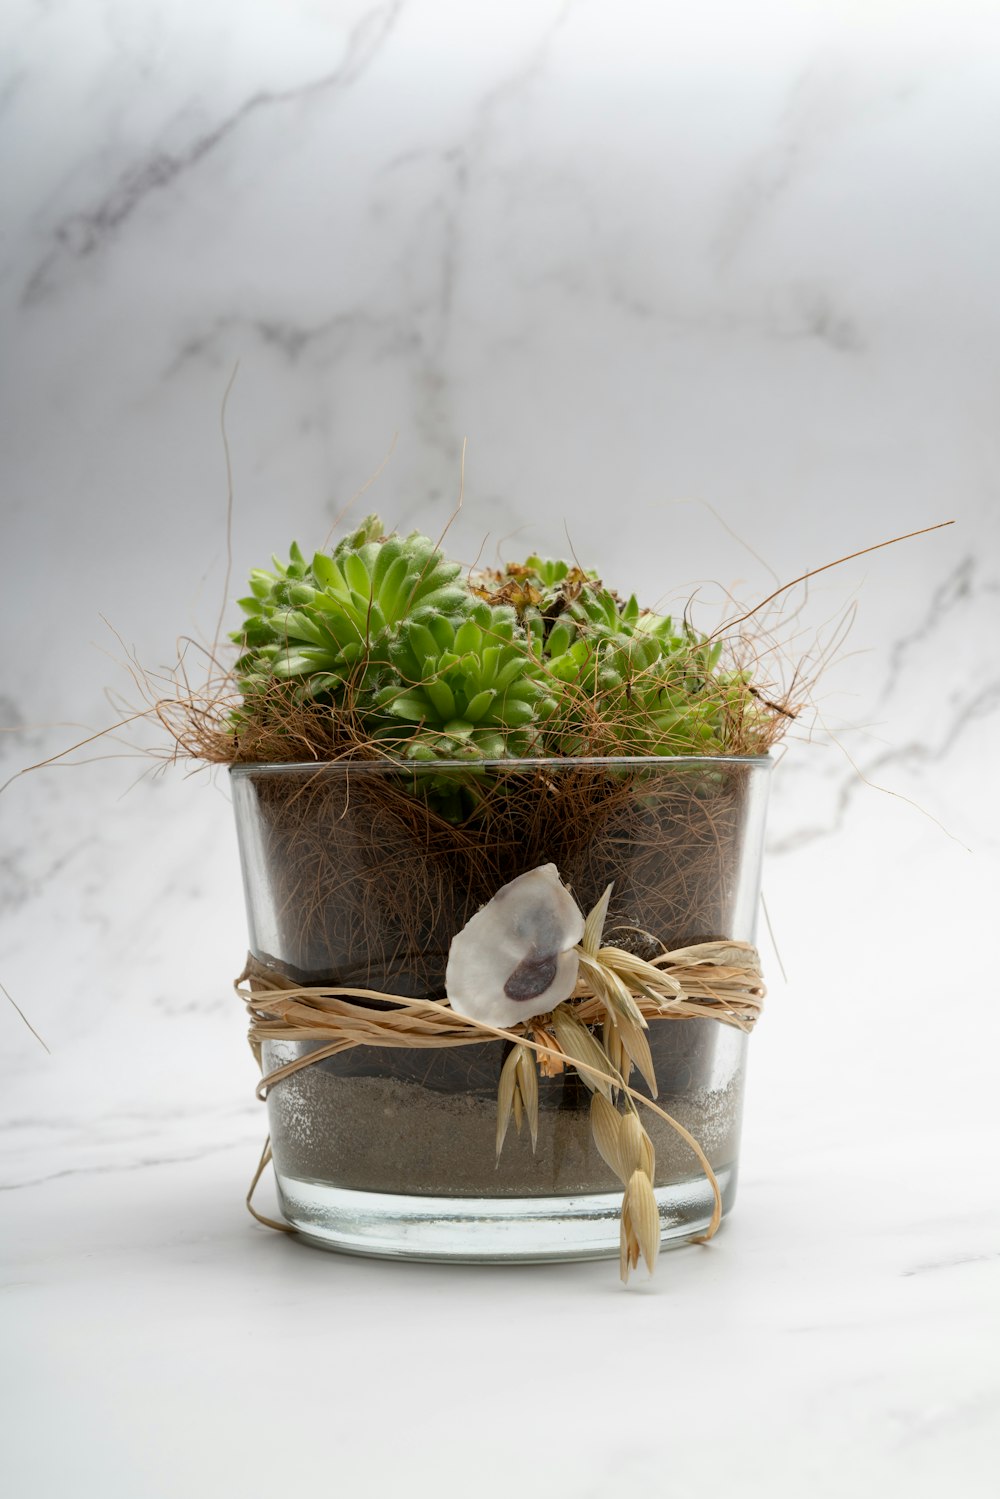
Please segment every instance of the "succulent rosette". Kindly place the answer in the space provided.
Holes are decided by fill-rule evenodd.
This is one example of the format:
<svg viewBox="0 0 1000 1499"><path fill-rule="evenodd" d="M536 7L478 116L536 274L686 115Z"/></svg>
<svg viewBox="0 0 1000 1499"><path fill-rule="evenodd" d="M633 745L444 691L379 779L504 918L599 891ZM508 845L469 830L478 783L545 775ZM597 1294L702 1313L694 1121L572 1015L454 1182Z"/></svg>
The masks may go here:
<svg viewBox="0 0 1000 1499"><path fill-rule="evenodd" d="M412 759L455 758L499 758L530 753L538 740L537 726L557 706L548 688L540 660L535 655L513 609L477 603L466 618L458 620L438 614L405 622L389 652L395 680L382 687L375 698L375 711L389 721L378 731L385 738L406 729L405 756Z"/></svg>
<svg viewBox="0 0 1000 1499"><path fill-rule="evenodd" d="M428 538L415 533L407 537L381 536L381 521L373 515L329 554L316 552L308 562L296 543L292 544L288 564L273 558L275 572L256 568L250 576L250 595L238 601L249 618L232 638L244 647L235 669L245 687L265 687L273 681L294 683L298 699L336 700L348 682L367 683L387 664L389 647L401 624L463 611L469 607L468 590L456 583L461 565L447 561Z"/></svg>

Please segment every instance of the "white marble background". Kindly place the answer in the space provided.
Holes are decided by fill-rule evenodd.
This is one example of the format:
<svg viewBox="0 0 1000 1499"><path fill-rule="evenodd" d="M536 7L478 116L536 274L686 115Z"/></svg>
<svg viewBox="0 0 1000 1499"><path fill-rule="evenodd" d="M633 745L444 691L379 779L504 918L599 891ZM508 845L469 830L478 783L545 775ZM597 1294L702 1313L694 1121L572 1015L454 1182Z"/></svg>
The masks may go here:
<svg viewBox="0 0 1000 1499"><path fill-rule="evenodd" d="M448 537L458 556L575 551L646 602L697 596L714 625L727 590L750 604L803 571L903 532L954 518L954 527L848 564L813 583L787 653L828 642L845 612L857 612L847 645L825 674L776 777L766 891L788 983L765 937L773 1000L755 1043L741 1204L714 1247L667 1256L653 1285L614 1297L612 1267L446 1273L313 1255L251 1226L240 1201L263 1126L230 979L242 960L243 914L224 777L152 776L117 739L11 783L0 800L1 980L49 1045L50 1057L3 1002L2 1166L5 1467L20 1495L250 1495L324 1481L356 1494L590 1495L633 1484L659 1493L748 1494L993 1494L1000 1378L986 1328L1000 1306L995 1124L997 817L1000 310L1000 7L967 3L519 4L7 0L0 57L3 588L2 745L7 775L114 721L104 689L129 695L126 652L152 667L172 662L178 636L212 640L226 594L226 470L219 421L225 387L233 477L233 582L293 537L314 546L393 449L376 482L352 510L437 533L453 510L466 438L465 504Z"/></svg>

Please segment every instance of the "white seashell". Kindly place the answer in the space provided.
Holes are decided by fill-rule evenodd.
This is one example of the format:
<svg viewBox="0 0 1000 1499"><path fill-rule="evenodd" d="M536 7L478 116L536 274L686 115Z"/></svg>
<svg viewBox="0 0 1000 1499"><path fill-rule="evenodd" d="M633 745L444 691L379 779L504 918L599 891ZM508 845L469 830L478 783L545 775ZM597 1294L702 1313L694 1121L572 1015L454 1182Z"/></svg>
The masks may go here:
<svg viewBox="0 0 1000 1499"><path fill-rule="evenodd" d="M570 996L576 985L579 962L576 946L583 937L585 921L579 907L560 879L556 865L551 862L521 875L503 886L452 939L446 972L446 990L451 1007L458 1013L502 1029L550 1010Z"/></svg>

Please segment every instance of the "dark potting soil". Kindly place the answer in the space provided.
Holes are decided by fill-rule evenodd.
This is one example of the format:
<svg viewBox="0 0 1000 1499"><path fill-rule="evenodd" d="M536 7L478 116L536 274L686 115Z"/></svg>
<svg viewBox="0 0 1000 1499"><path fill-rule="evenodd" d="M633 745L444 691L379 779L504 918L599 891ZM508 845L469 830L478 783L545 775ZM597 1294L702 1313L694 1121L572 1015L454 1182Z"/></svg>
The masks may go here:
<svg viewBox="0 0 1000 1499"><path fill-rule="evenodd" d="M351 775L251 774L243 794L252 795L253 849L266 889L255 892L255 904L266 911L267 941L259 941L254 955L300 982L346 985L411 997L441 998L451 938L504 883L544 863L554 863L585 914L613 883L605 939L648 957L666 949L730 935L731 910L738 881L749 767L724 762L716 769L673 767L669 776L572 766L567 772L511 770L498 784L481 816L457 827L441 820L427 805L366 765Z"/></svg>

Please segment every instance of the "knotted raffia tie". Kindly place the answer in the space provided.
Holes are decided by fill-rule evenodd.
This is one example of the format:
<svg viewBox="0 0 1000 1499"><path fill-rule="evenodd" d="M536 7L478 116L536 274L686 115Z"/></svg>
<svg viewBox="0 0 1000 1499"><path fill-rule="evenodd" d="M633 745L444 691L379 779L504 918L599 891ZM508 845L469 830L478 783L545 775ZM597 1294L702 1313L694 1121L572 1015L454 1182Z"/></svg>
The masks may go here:
<svg viewBox="0 0 1000 1499"><path fill-rule="evenodd" d="M636 1103L654 1112L686 1142L696 1156L712 1188L715 1206L708 1228L695 1242L707 1241L716 1233L722 1214L721 1191L707 1156L693 1135L651 1099L629 1087L622 1070L611 1063L587 1029L610 1019L628 1064L635 1063L655 1097L656 1085L644 1032L649 1021L712 1018L749 1033L760 1014L765 993L757 950L747 942L711 941L668 952L648 962L618 947L584 943L580 950L580 976L573 996L551 1013L506 1030L455 1013L446 1002L404 998L379 991L337 986L299 986L250 956L235 986L250 1015L249 1041L261 1068L264 1040L326 1043L263 1076L256 1092L264 1100L270 1088L298 1070L357 1046L416 1048L460 1047L494 1039L511 1042L519 1055L532 1052L544 1073L572 1065L592 1088L624 1093L634 1113ZM247 1206L257 1221L284 1232L295 1232L291 1226L260 1215L252 1205L253 1193L272 1156L268 1139L247 1196ZM595 1138L602 1155L625 1178L614 1139L603 1144L595 1121ZM627 1277L625 1246L629 1185L623 1208L623 1278Z"/></svg>

